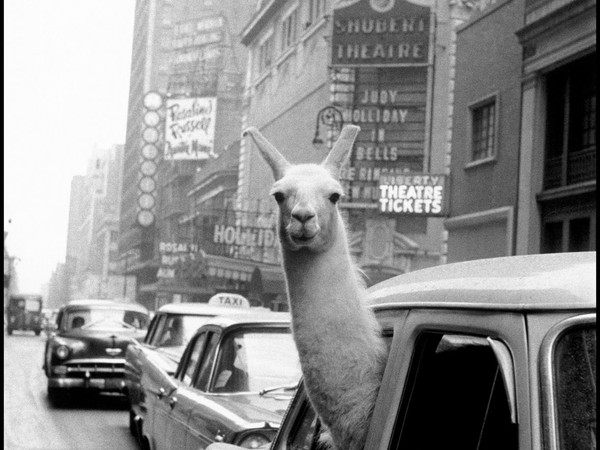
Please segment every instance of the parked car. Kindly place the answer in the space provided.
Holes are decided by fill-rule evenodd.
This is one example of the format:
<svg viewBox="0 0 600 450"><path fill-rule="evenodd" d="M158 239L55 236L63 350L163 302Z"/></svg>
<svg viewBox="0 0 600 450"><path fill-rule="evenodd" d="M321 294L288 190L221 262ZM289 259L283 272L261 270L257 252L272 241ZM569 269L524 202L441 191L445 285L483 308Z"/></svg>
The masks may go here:
<svg viewBox="0 0 600 450"><path fill-rule="evenodd" d="M60 401L66 393L74 389L81 389L91 392L113 392L124 393L125 383L124 377L125 351L132 338L141 339L147 331L149 320L148 311L142 305L99 299L72 301L59 309L56 320L55 331L51 332L46 342L43 367L48 380L47 386L49 399L53 402Z"/></svg>
<svg viewBox="0 0 600 450"><path fill-rule="evenodd" d="M140 436L146 413L144 391L141 384L142 372L148 364L147 358L152 355L154 363L159 364L168 375L173 375L175 371L187 344L200 326L216 315L230 313L234 310L243 313L257 308L216 306L203 303L178 303L164 305L156 312L150 323L146 336L141 341L133 340L127 349L125 356L125 380L129 403L129 425L131 433L135 436Z"/></svg>
<svg viewBox="0 0 600 450"><path fill-rule="evenodd" d="M31 294L13 294L9 296L8 303L6 310L6 317L7 323L6 328L8 336L12 334L14 330L33 331L36 335L40 335L43 327L43 318L42 311L43 301L41 295Z"/></svg>
<svg viewBox="0 0 600 450"><path fill-rule="evenodd" d="M408 273L380 283L369 289L369 302L381 324L384 338L390 346L389 357L371 421L365 449L437 449L441 448L522 450L543 449L596 449L596 290L595 286L596 252L579 253L519 256L456 263ZM316 450L320 425L304 390L299 388L273 444L262 448L305 450ZM208 450L239 449L232 445L212 444Z"/></svg>
<svg viewBox="0 0 600 450"><path fill-rule="evenodd" d="M139 437L143 448L151 450L172 449L202 449L214 441L235 443L243 448L254 448L273 439L300 378L299 360L290 329L290 318L288 314L267 311L222 315L212 318L198 330L188 344L174 376L170 376L155 360L155 356L150 354L142 375L142 383L145 394L146 418Z"/></svg>

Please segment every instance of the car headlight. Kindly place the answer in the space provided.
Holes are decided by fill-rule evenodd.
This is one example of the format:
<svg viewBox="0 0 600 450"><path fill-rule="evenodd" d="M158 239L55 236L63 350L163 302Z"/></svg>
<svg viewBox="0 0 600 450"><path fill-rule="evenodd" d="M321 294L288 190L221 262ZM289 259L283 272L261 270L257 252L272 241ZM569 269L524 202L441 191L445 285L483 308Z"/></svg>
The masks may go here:
<svg viewBox="0 0 600 450"><path fill-rule="evenodd" d="M253 449L257 449L270 444L271 441L264 436L265 435L253 433L246 436L239 442L238 446L245 448Z"/></svg>
<svg viewBox="0 0 600 450"><path fill-rule="evenodd" d="M59 345L61 346L56 347L55 352L56 356L61 359L66 359L68 356L70 351L68 347L64 345Z"/></svg>

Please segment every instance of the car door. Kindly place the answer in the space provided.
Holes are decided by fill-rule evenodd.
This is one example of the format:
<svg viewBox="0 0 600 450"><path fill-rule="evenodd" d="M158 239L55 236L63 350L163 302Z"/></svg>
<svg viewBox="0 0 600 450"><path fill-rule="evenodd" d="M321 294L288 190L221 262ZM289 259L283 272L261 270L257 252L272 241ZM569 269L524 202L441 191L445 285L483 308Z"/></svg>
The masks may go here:
<svg viewBox="0 0 600 450"><path fill-rule="evenodd" d="M144 433L149 433L154 449L166 449L171 448L166 441L165 437L171 409L168 399L175 392L177 388L174 378L167 373L162 367L157 357L149 353L145 353L144 371L142 373L142 385L144 390L145 402L147 410L147 425L144 425Z"/></svg>
<svg viewBox="0 0 600 450"><path fill-rule="evenodd" d="M186 396L185 401L189 401L196 406L190 409L190 413L188 417L188 425L189 431L185 448L194 450L203 449L211 443L221 439L225 430L220 430L213 419L215 411L208 406L213 403L207 400L204 394L209 388L219 342L221 334L217 331L211 331L207 335L205 348L201 358L198 363L198 367L191 381L193 388L186 392Z"/></svg>
<svg viewBox="0 0 600 450"><path fill-rule="evenodd" d="M188 345L189 349L184 356L182 362L175 375L175 379L178 387L176 391L165 399L170 409L165 438L169 448L176 449L184 449L189 436L194 431L189 429L188 424L188 420L191 413L196 407L196 403L190 395L190 390L192 390L193 377L197 370L198 363L201 359L205 347L207 336L207 332L200 332L196 337L192 339Z"/></svg>
<svg viewBox="0 0 600 450"><path fill-rule="evenodd" d="M447 448L508 450L531 447L530 432L529 390L527 372L527 346L523 314L509 312L429 310L411 310L403 325L395 328L388 362L374 411L365 450L414 448L427 449Z"/></svg>

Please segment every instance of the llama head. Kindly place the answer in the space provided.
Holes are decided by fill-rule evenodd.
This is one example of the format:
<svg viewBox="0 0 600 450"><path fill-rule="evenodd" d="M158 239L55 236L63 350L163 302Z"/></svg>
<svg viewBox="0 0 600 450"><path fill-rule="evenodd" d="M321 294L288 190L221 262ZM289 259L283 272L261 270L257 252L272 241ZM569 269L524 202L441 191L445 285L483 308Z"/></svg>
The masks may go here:
<svg viewBox="0 0 600 450"><path fill-rule="evenodd" d="M286 249L293 250L305 249L313 251L322 251L329 247L333 241L332 237L341 221L336 205L344 191L338 179L339 169L349 153L360 128L353 125L346 125L331 151L321 164L290 164L280 152L254 127L245 130L243 136L250 135L265 160L272 169L275 179L271 192L280 208L279 221L281 243Z"/></svg>

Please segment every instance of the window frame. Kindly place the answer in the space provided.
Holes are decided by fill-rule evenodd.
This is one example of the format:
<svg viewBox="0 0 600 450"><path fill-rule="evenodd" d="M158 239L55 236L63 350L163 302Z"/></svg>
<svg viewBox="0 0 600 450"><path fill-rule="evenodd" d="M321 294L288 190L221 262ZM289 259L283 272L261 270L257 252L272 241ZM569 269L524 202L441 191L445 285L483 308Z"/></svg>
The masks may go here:
<svg viewBox="0 0 600 450"><path fill-rule="evenodd" d="M545 448L549 450L560 450L559 426L556 401L555 400L557 389L555 381L553 365L557 344L566 333L577 328L596 327L596 313L582 313L577 315L563 320L556 324L547 332L542 341L540 348L539 366L538 366L540 382L540 393L542 420L543 425L542 430Z"/></svg>
<svg viewBox="0 0 600 450"><path fill-rule="evenodd" d="M256 47L256 78L260 78L263 74L267 73L269 69L273 66L275 59L275 55L273 46L274 44L274 32L271 27L258 41ZM265 61L264 47L268 42L269 50L268 48L269 58L268 62Z"/></svg>
<svg viewBox="0 0 600 450"><path fill-rule="evenodd" d="M411 309L405 320L395 320L394 335L386 368L370 425L365 448L391 448L398 415L405 398L406 383L410 374L412 360L418 336L424 332L439 332L447 334L461 334L483 336L488 336L503 343L509 351L512 358L516 412L518 427L518 448L531 448L534 440L531 431L531 422L529 376L529 366L525 317L521 312L482 310L453 310L437 309ZM380 309L387 306L380 304Z"/></svg>
<svg viewBox="0 0 600 450"><path fill-rule="evenodd" d="M280 56L294 48L299 41L299 9L298 4L295 4L286 11L282 16L280 20Z"/></svg>
<svg viewBox="0 0 600 450"><path fill-rule="evenodd" d="M465 169L496 162L498 157L499 145L499 126L500 104L500 95L497 91L468 104L467 149L468 161L465 166ZM494 136L492 142L493 147L490 155L482 158L474 159L474 146L473 144L475 128L475 112L490 104L494 104L494 113L493 126Z"/></svg>

